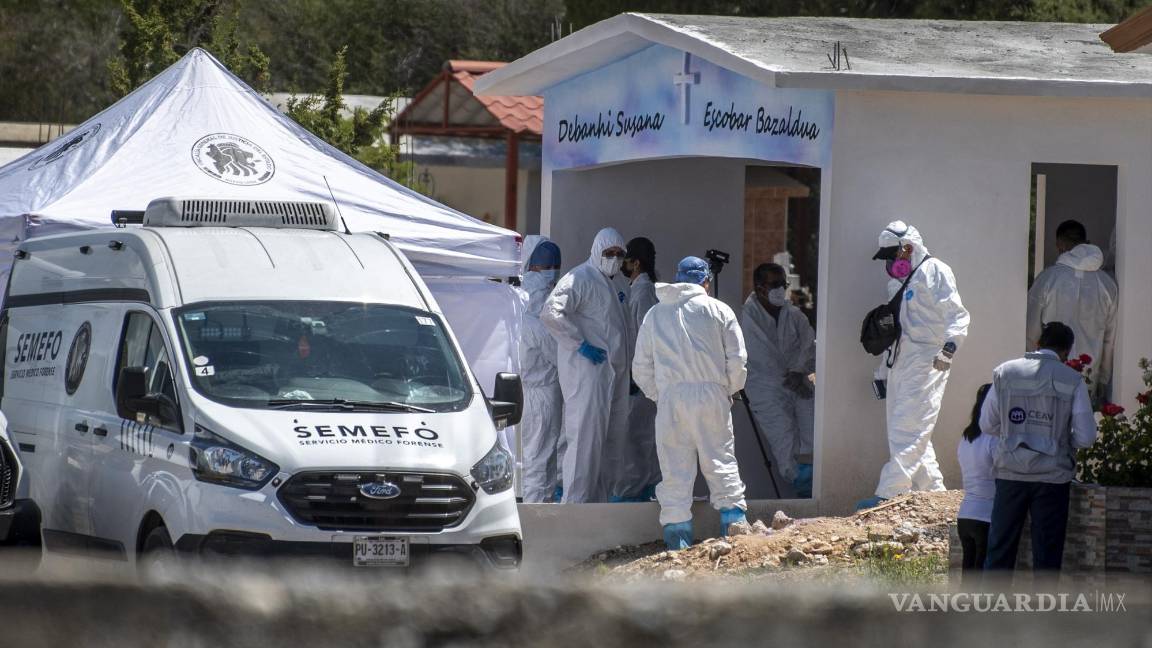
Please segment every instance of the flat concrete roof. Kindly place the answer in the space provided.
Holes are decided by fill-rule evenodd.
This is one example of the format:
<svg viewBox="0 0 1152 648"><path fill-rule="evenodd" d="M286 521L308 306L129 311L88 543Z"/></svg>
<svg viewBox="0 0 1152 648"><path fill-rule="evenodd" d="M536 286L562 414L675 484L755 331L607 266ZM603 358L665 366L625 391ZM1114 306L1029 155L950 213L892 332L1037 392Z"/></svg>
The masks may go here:
<svg viewBox="0 0 1152 648"><path fill-rule="evenodd" d="M552 86L657 43L689 52L775 87L859 90L882 90L1035 96L1152 97L1152 56L1114 53L1099 35L1112 25L1059 23L819 18L760 18L650 14L622 14L586 28L481 77L476 83L477 94L538 94ZM837 41L847 52L847 65L836 71L829 60Z"/></svg>

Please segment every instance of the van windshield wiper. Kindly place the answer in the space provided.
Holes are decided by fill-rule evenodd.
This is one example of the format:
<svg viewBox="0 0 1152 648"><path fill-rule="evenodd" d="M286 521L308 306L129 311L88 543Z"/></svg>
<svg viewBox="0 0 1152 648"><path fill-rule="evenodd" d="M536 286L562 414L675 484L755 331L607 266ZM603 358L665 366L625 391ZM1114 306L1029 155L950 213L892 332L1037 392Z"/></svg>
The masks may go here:
<svg viewBox="0 0 1152 648"><path fill-rule="evenodd" d="M297 407L302 407L310 409L325 409L387 411L398 411L424 413L434 413L434 410L403 403L391 401L366 401L338 399L271 399L266 404L273 409L291 409Z"/></svg>

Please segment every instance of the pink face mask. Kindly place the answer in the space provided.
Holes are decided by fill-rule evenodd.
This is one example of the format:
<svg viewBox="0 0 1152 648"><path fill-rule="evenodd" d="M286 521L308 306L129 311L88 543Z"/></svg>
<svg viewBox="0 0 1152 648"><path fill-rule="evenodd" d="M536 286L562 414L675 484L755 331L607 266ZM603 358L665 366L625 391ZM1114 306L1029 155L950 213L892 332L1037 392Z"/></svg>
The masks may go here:
<svg viewBox="0 0 1152 648"><path fill-rule="evenodd" d="M886 269L888 273L892 278L903 279L907 277L912 271L912 266L910 261L906 259L889 260L886 264Z"/></svg>

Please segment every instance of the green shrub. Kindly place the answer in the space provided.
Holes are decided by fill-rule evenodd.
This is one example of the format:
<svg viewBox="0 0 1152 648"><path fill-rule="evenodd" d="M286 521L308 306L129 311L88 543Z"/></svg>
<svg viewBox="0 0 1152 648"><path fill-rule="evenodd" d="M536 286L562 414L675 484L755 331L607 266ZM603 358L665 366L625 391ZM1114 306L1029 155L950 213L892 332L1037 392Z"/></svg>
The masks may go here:
<svg viewBox="0 0 1152 648"><path fill-rule="evenodd" d="M1080 450L1077 457L1080 481L1108 486L1133 487L1152 487L1152 381L1152 369L1147 359L1140 359L1139 366L1143 372L1143 381L1147 389L1136 397L1140 407L1129 416L1118 406L1107 404L1103 406L1098 438L1092 447Z"/></svg>

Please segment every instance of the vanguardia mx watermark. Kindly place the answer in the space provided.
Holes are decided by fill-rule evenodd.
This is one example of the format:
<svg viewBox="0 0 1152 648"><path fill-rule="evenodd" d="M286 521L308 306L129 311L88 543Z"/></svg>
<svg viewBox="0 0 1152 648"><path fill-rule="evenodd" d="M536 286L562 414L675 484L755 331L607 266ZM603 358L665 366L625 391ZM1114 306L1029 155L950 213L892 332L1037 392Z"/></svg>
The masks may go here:
<svg viewBox="0 0 1152 648"><path fill-rule="evenodd" d="M1095 591L1086 593L933 593L929 594L913 593L888 593L897 612L957 612L962 613L1047 612L1112 613L1128 612L1125 603L1125 593Z"/></svg>

